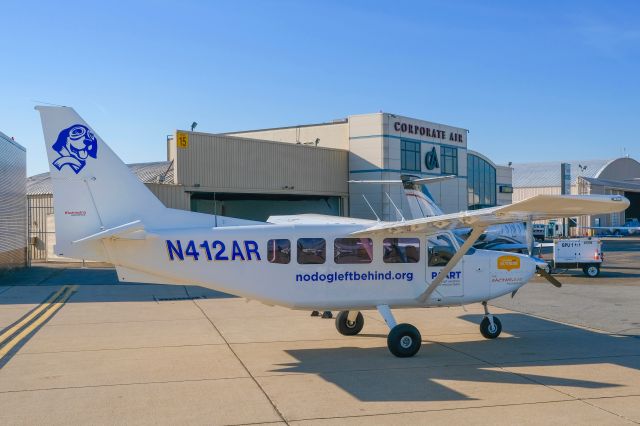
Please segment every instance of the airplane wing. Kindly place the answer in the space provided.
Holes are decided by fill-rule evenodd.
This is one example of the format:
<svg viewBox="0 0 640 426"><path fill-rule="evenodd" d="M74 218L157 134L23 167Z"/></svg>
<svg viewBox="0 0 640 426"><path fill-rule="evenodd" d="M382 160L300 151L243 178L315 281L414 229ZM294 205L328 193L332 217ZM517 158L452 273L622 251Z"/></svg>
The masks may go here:
<svg viewBox="0 0 640 426"><path fill-rule="evenodd" d="M354 232L350 235L357 236L384 234L424 233L429 234L441 231L467 227L476 228L485 228L491 225L524 221L546 220L555 218L614 213L625 210L630 204L628 199L619 195L538 195L528 199L509 205L442 215L406 221L380 223L365 229Z"/></svg>

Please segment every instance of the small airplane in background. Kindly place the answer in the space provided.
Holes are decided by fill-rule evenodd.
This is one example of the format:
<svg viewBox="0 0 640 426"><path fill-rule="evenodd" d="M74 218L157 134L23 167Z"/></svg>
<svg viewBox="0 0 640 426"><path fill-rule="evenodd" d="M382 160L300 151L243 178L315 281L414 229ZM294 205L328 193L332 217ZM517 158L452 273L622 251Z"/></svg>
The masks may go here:
<svg viewBox="0 0 640 426"><path fill-rule="evenodd" d="M596 234L601 235L624 236L628 236L638 234L640 234L640 221L636 218L630 218L626 220L625 225L617 226L598 226L582 227L583 229L587 229L594 230Z"/></svg>
<svg viewBox="0 0 640 426"><path fill-rule="evenodd" d="M456 178L456 175L449 175L419 178L411 175L401 175L401 179L381 180L350 180L349 183L368 184L402 184L411 218L415 219L440 215L444 214L440 208L429 190L427 185ZM532 255L534 247L542 247L543 243L536 243L533 235L529 235L526 224L521 222L502 224L489 226L473 246L478 249L502 251ZM471 228L461 228L453 231L456 235L464 240L471 233ZM403 218L401 212L395 205L399 216ZM533 226L529 226L532 233Z"/></svg>
<svg viewBox="0 0 640 426"><path fill-rule="evenodd" d="M377 309L389 327L386 346L397 357L411 357L419 351L423 339L415 325L396 323L391 309L454 306L481 302L486 309L479 330L485 338L498 338L502 328L499 319L488 311L487 301L515 291L529 281L537 271L556 285L560 284L543 270L548 264L538 259L518 254L473 249L473 245L490 226L562 217L619 212L627 208L630 201L619 195L589 196L540 195L511 205L390 222L321 215L273 216L265 223L166 208L130 171L109 147L71 107L39 106L52 180L57 241L55 248L58 255L113 263L121 282L140 282L181 285L198 285L269 304L304 310L323 308L342 311L336 316L336 328L342 335L357 335L364 327L363 309ZM459 242L452 231L459 228L471 229L465 242Z"/></svg>

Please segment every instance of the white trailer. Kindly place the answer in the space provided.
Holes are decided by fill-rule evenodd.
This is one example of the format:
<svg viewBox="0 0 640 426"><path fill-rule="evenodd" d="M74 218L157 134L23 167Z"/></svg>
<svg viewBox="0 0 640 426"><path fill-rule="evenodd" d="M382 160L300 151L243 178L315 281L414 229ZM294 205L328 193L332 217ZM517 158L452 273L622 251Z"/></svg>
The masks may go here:
<svg viewBox="0 0 640 426"><path fill-rule="evenodd" d="M553 243L553 259L550 266L552 270L565 269L577 269L582 268L584 274L590 277L595 277L599 275L601 265L603 261L602 242L597 238L588 237L585 238L555 239Z"/></svg>

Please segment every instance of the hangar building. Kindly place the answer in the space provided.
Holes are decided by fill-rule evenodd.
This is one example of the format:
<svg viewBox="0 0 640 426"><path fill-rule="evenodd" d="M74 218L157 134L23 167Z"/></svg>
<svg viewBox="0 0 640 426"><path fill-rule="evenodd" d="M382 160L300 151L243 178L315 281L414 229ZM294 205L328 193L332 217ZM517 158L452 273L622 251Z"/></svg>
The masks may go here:
<svg viewBox="0 0 640 426"><path fill-rule="evenodd" d="M630 207L624 212L607 215L585 216L578 219L577 227L596 226L618 226L625 223L625 219L634 218L640 218L640 162L630 157L622 157L613 159L603 160L569 161L571 174L571 194L618 194L626 196L631 202ZM513 202L520 201L538 194L561 194L561 162L552 162L530 163L513 164Z"/></svg>
<svg viewBox="0 0 640 426"><path fill-rule="evenodd" d="M440 207L447 213L511 203L511 168L494 164L488 157L467 148L467 129L384 113L348 116L350 117L325 123L215 134L177 130L167 142L167 161L129 166L167 207L264 221L272 214L316 213L368 218L375 218L373 211L383 220L399 219L393 203L409 218L408 204L401 183L349 183L349 181L399 180L402 174L419 177L453 175L453 179L428 185L429 190ZM30 252L34 258L49 259L55 238L53 229L51 191L48 172L29 179L30 233L33 237Z"/></svg>
<svg viewBox="0 0 640 426"><path fill-rule="evenodd" d="M25 211L26 207L26 149L0 131L0 258L0 269L21 266L25 266L27 262L26 248L27 244L26 219Z"/></svg>

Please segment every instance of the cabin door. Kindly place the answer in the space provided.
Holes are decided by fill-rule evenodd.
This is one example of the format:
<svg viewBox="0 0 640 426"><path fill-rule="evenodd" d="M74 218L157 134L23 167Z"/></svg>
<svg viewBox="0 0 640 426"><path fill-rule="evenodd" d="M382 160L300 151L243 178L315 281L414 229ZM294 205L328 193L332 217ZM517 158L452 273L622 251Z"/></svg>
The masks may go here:
<svg viewBox="0 0 640 426"><path fill-rule="evenodd" d="M454 255L458 248L452 238L451 234L446 233L430 235L427 240L427 269L426 278L427 284L430 284ZM464 256L436 289L434 293L446 297L462 297L464 294L464 282L463 278L464 260Z"/></svg>

